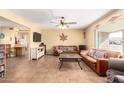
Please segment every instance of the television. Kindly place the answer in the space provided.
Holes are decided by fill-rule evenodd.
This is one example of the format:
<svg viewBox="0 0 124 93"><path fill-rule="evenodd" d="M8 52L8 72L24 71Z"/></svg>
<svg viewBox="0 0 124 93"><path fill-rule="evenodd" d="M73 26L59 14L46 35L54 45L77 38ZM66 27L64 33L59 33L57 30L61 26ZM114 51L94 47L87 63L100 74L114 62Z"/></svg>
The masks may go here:
<svg viewBox="0 0 124 93"><path fill-rule="evenodd" d="M41 42L41 34L36 32L33 32L33 42Z"/></svg>

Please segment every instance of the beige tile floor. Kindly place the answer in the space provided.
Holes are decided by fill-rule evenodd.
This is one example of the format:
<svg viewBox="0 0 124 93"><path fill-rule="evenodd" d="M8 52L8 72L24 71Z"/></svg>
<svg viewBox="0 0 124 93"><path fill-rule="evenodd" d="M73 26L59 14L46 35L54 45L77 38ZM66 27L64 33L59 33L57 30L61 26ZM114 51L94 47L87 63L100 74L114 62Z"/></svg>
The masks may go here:
<svg viewBox="0 0 124 93"><path fill-rule="evenodd" d="M8 82L17 83L102 83L106 82L106 77L101 77L99 76L94 72L84 63L81 64L83 70L80 69L77 63L64 63L60 71L59 69L59 65L60 65L58 57L46 55L47 56L45 56L41 58L37 61L34 60L30 62L25 58L24 57L18 58L11 58L7 59L7 75L5 80L0 80L0 82L5 82L10 83Z"/></svg>

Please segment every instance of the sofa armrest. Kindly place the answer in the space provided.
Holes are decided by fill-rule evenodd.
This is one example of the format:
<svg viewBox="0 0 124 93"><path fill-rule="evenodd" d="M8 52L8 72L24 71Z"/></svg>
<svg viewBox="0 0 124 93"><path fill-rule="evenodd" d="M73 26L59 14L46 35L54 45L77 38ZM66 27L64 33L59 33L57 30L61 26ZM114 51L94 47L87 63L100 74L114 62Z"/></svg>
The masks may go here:
<svg viewBox="0 0 124 93"><path fill-rule="evenodd" d="M98 58L97 61L96 65L97 73L100 75L106 75L106 72L108 68L108 59L102 58Z"/></svg>
<svg viewBox="0 0 124 93"><path fill-rule="evenodd" d="M124 71L124 59L109 59L109 67L107 68L112 69L114 69L122 71Z"/></svg>
<svg viewBox="0 0 124 93"><path fill-rule="evenodd" d="M124 76L120 75L115 75L114 80L113 82L116 83L124 83Z"/></svg>

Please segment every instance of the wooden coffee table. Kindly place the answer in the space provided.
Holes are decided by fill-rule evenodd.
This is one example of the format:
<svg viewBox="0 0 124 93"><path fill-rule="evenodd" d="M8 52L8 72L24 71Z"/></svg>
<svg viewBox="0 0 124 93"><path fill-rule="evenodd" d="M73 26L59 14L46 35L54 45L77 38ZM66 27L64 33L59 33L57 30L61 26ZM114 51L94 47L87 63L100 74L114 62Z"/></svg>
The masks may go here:
<svg viewBox="0 0 124 93"><path fill-rule="evenodd" d="M82 68L80 64L81 60L82 62L82 57L78 54L68 54L62 53L64 54L60 54L59 59L61 64L60 65L59 69L61 69L61 68L63 64L63 62L77 62L81 70L82 70Z"/></svg>

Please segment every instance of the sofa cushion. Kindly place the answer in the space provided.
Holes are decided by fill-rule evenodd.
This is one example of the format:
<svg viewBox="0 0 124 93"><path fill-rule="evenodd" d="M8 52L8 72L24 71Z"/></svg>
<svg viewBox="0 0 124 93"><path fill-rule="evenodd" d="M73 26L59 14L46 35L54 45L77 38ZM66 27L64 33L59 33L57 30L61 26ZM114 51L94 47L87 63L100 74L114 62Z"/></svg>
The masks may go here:
<svg viewBox="0 0 124 93"><path fill-rule="evenodd" d="M88 50L81 50L80 55L83 55L81 56L86 55L88 54Z"/></svg>
<svg viewBox="0 0 124 93"><path fill-rule="evenodd" d="M124 83L124 75L115 75L114 82L117 83Z"/></svg>
<svg viewBox="0 0 124 93"><path fill-rule="evenodd" d="M107 58L119 58L121 54L119 53L121 52L112 51L108 51L107 54Z"/></svg>
<svg viewBox="0 0 124 93"><path fill-rule="evenodd" d="M115 76L118 75L124 75L124 72L118 71L119 70L110 69L108 70L107 71L107 82L111 83L114 82Z"/></svg>
<svg viewBox="0 0 124 93"><path fill-rule="evenodd" d="M108 52L101 50L96 50L96 52L95 52L93 57L96 58L105 58L106 57L106 53Z"/></svg>
<svg viewBox="0 0 124 93"><path fill-rule="evenodd" d="M72 47L68 47L67 50L70 51L74 51L76 50Z"/></svg>
<svg viewBox="0 0 124 93"><path fill-rule="evenodd" d="M63 46L63 48L61 45L60 50L62 50L63 52L68 50L67 49L67 48Z"/></svg>
<svg viewBox="0 0 124 93"><path fill-rule="evenodd" d="M124 59L116 58L111 58L109 61L109 69L113 68L111 69L114 69L119 70L123 72L124 72Z"/></svg>
<svg viewBox="0 0 124 93"><path fill-rule="evenodd" d="M93 57L96 50L95 49L91 49L90 51L89 49L88 56Z"/></svg>
<svg viewBox="0 0 124 93"><path fill-rule="evenodd" d="M83 55L84 58L93 63L96 63L97 61L97 60L87 55Z"/></svg>
<svg viewBox="0 0 124 93"><path fill-rule="evenodd" d="M77 46L68 46L58 45L60 46L55 46L54 49L54 55L58 55L62 53L78 53L78 51Z"/></svg>
<svg viewBox="0 0 124 93"><path fill-rule="evenodd" d="M124 55L120 55L120 58L123 59L124 59Z"/></svg>

